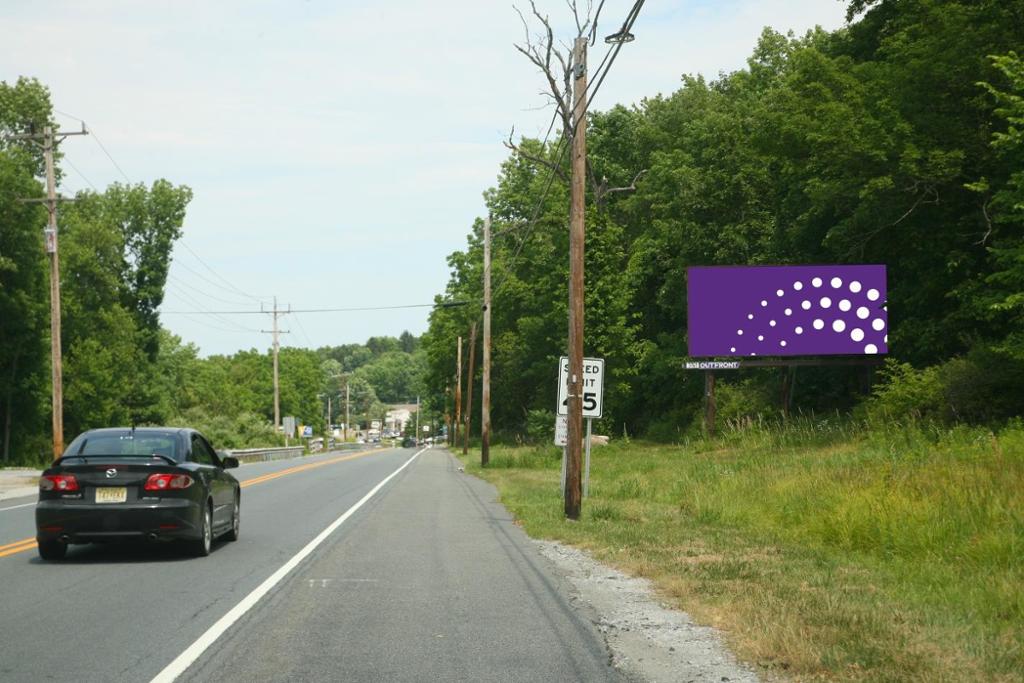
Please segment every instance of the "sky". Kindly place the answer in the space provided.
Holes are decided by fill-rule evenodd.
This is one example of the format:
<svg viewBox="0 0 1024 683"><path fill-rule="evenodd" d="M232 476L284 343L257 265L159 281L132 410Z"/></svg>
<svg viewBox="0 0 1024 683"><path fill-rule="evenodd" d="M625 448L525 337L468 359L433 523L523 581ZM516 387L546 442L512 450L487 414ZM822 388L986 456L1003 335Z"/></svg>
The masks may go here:
<svg viewBox="0 0 1024 683"><path fill-rule="evenodd" d="M61 193L104 188L112 182L150 183L161 178L193 189L181 240L175 245L161 324L207 355L270 347L271 316L259 310L294 309L380 308L385 310L290 314L281 317L282 345L312 348L364 342L372 336L425 332L429 308L387 308L430 304L448 281L447 255L464 248L475 218L485 215L483 192L495 184L509 132L542 138L551 119L540 73L513 47L524 40L524 27L511 2L484 0L398 0L376 3L315 0L123 0L0 3L0 81L34 76L48 87L62 128L79 129L83 120L94 135L68 138L62 145L66 171ZM817 24L830 31L844 25L845 1L836 0L648 0L633 27L636 40L625 45L589 108L599 111L677 90L684 74L716 75L742 69L764 27L801 34ZM551 18L557 37L570 44L574 31L566 0L537 0L538 9ZM617 31L634 1L605 0L599 22L600 37ZM608 47L599 39L588 61L596 65ZM516 3L528 16L529 0Z"/></svg>

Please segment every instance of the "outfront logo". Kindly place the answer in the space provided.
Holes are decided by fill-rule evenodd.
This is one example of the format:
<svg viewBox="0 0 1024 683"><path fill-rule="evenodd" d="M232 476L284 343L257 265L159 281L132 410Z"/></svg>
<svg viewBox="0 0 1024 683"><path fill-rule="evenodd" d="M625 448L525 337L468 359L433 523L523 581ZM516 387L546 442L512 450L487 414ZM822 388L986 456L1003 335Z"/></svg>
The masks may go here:
<svg viewBox="0 0 1024 683"><path fill-rule="evenodd" d="M113 468L111 468L106 470L106 474L105 472L107 478L113 478L117 476L117 469Z"/></svg>

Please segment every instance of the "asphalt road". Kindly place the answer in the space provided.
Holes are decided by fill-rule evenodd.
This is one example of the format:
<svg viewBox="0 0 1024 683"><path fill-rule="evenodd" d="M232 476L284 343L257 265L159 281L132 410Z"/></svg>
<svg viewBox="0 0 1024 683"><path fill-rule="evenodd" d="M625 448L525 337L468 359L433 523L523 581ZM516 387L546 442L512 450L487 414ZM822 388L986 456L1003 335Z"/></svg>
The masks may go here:
<svg viewBox="0 0 1024 683"><path fill-rule="evenodd" d="M567 681L618 681L599 633L575 606L565 585L496 502L493 488L458 471L458 462L442 450L389 449L356 454L332 454L246 466L234 471L243 483L241 541L217 544L208 558L188 558L172 545L74 545L63 563L43 563L30 543L18 545L34 534L32 498L0 501L0 681L218 680L231 681Z"/></svg>

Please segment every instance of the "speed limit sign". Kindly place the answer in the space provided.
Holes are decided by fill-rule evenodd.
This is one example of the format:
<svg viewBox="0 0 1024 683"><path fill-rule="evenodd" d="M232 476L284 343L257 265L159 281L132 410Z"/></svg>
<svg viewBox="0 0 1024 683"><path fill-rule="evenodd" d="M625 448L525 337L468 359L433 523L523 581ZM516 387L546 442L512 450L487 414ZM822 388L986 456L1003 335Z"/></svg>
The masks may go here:
<svg viewBox="0 0 1024 683"><path fill-rule="evenodd" d="M582 389L582 416L586 418L600 418L603 414L603 389L604 359L596 358L583 358ZM566 415L568 411L568 389L569 361L568 357L562 356L559 362L559 377L557 414Z"/></svg>

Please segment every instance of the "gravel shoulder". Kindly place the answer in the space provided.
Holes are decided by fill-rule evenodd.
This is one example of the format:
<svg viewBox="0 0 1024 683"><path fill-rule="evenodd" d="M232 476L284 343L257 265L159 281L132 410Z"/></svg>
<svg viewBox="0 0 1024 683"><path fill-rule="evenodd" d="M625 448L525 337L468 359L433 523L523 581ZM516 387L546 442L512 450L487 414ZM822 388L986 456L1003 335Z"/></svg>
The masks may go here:
<svg viewBox="0 0 1024 683"><path fill-rule="evenodd" d="M738 663L726 648L720 635L715 629L694 624L686 613L665 608L658 600L649 581L631 577L595 561L580 550L551 541L535 541L541 554L551 562L577 592L580 600L597 616L596 626L604 635L615 666L632 680L658 682L702 683L706 681L755 683L760 680L753 670Z"/></svg>

